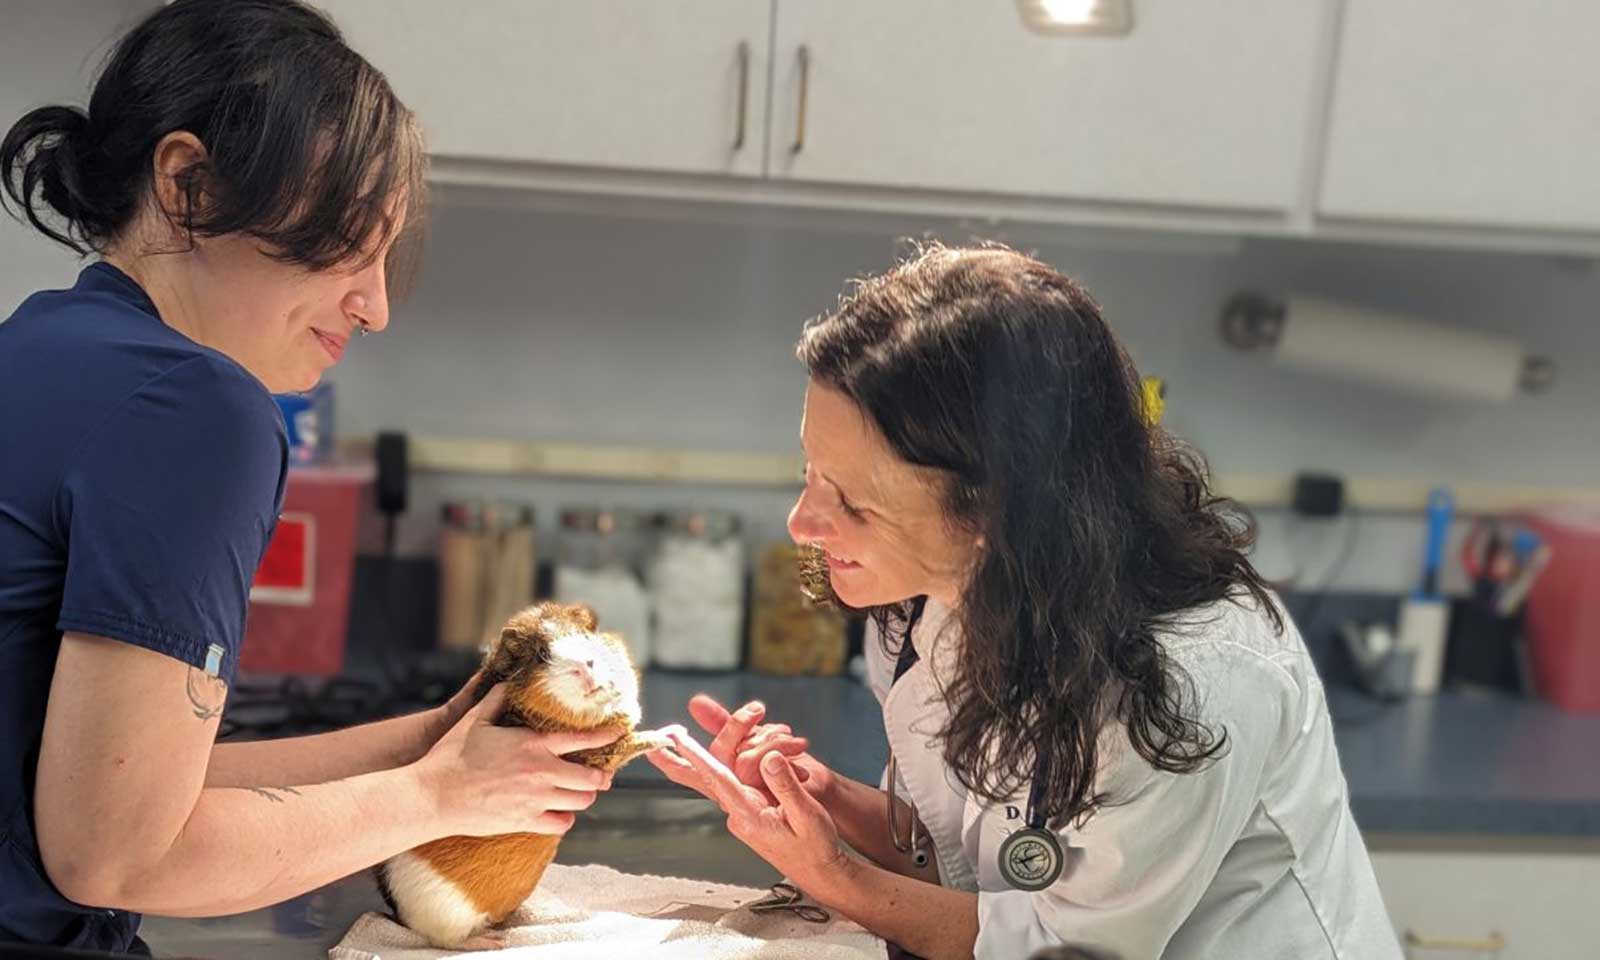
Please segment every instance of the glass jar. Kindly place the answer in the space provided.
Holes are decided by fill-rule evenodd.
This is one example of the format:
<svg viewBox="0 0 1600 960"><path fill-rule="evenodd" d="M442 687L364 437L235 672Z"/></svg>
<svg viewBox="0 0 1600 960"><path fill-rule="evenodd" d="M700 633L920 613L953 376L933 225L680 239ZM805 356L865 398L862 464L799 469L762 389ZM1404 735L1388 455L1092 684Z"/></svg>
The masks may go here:
<svg viewBox="0 0 1600 960"><path fill-rule="evenodd" d="M757 672L784 675L836 675L843 672L847 650L846 623L841 613L830 605L811 600L802 587L802 551L793 544L779 542L763 548L756 565L750 629L750 668Z"/></svg>
<svg viewBox="0 0 1600 960"><path fill-rule="evenodd" d="M532 602L536 567L535 519L533 508L525 504L478 500L447 502L442 508L439 554L439 646L452 650L483 650L498 635L507 619Z"/></svg>
<svg viewBox="0 0 1600 960"><path fill-rule="evenodd" d="M653 617L653 656L657 665L676 669L733 670L740 666L743 643L745 556L738 516L723 511L691 510L658 513L655 523L660 537L646 575Z"/></svg>
<svg viewBox="0 0 1600 960"><path fill-rule="evenodd" d="M634 510L593 507L563 509L560 519L561 533L553 586L554 599L563 603L582 603L595 610L600 631L619 634L627 645L635 667L642 669L651 662L652 650L648 596L636 570L642 552L645 516Z"/></svg>

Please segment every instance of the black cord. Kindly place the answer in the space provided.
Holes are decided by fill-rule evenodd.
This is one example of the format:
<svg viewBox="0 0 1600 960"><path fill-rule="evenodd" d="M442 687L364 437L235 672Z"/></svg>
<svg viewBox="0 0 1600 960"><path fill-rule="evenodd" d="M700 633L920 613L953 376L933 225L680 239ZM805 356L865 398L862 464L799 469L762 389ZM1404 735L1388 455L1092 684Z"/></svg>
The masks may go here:
<svg viewBox="0 0 1600 960"><path fill-rule="evenodd" d="M1360 513L1353 508L1347 510L1344 536L1340 551L1322 579L1322 583L1309 595L1299 620L1303 627L1302 634L1310 633L1332 587L1348 564L1359 538Z"/></svg>

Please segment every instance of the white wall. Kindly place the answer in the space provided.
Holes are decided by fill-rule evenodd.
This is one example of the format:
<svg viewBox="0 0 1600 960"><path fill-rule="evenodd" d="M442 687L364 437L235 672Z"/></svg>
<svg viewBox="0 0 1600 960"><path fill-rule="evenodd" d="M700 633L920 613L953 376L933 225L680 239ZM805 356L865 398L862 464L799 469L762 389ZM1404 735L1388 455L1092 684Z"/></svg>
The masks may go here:
<svg viewBox="0 0 1600 960"><path fill-rule="evenodd" d="M1591 261L1273 241L1138 240L1060 228L1011 237L1088 284L1143 369L1169 378L1169 424L1196 442L1220 470L1314 470L1456 479L1593 483L1600 458L1593 414L1600 409L1599 272ZM343 429L360 434L391 426L427 433L769 451L794 451L802 375L790 352L802 320L830 306L848 277L885 268L896 254L895 235L922 231L920 221L829 227L821 216L780 227L769 214L722 215L722 222L680 222L448 204L435 210L431 254L416 298L396 310L391 332L355 346L336 375ZM1216 311L1228 294L1245 286L1326 296L1482 329L1509 331L1561 363L1560 380L1552 392L1498 406L1441 403L1288 374L1227 350L1216 336ZM111 38L153 3L148 0L24 0L7 8L13 28L0 33L0 121L43 102L80 102ZM642 505L715 504L737 508L751 519L758 538L781 536L788 493L422 475L402 542L413 551L429 547L439 499L480 493L532 500L547 522L561 504L601 500ZM1373 517L1361 521L1357 550L1335 585L1352 589L1403 590L1415 577L1421 528L1409 518ZM1339 524L1298 524L1269 512L1257 558L1266 572L1318 586L1345 533ZM0 224L0 316L32 290L69 284L79 264L7 217Z"/></svg>
<svg viewBox="0 0 1600 960"><path fill-rule="evenodd" d="M1017 240L1089 286L1143 370L1170 380L1169 425L1193 440L1220 470L1322 470L1454 480L1590 483L1600 464L1592 413L1600 408L1600 329L1592 320L1600 295L1600 273L1591 262L1279 241L1221 242L1114 238L1061 228ZM460 435L784 452L794 450L803 375L790 351L803 319L831 306L847 278L886 267L896 254L895 231L920 228L909 222L872 230L770 225L754 213L742 222L692 222L446 205L435 210L427 264L414 299L396 308L389 332L355 345L336 373L342 429L361 434L385 428ZM1217 310L1240 287L1321 295L1480 329L1513 332L1533 350L1555 355L1562 369L1555 389L1501 406L1425 400L1286 373L1224 347L1217 335ZM426 547L438 497L483 493L531 500L548 520L562 503L728 504L748 512L762 535L781 536L787 493L436 476L419 478L418 509L402 541L412 550ZM1363 518L1355 553L1335 585L1350 589L1404 590L1417 575L1421 527L1409 517ZM1346 532L1341 523L1306 524L1268 512L1258 559L1266 572L1318 587Z"/></svg>
<svg viewBox="0 0 1600 960"><path fill-rule="evenodd" d="M5 5L6 27L0 31L0 128L6 128L30 108L47 104L85 105L95 72L117 36L156 4L147 0L16 0ZM53 244L9 216L0 216L0 318L8 315L17 303L35 290L70 286L80 265L73 254L64 247Z"/></svg>

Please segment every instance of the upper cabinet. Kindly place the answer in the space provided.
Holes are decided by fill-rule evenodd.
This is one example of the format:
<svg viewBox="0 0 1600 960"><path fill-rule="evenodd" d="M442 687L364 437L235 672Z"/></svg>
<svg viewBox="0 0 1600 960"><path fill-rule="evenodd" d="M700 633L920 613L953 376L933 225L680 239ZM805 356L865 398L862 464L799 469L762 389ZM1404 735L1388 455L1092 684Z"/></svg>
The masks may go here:
<svg viewBox="0 0 1600 960"><path fill-rule="evenodd" d="M1025 27L1014 0L777 0L769 174L796 181L1195 207L1287 211L1300 196L1311 107L1317 95L1319 34L1325 27L1325 4L1318 2L1267 3L1260 0L1147 0L1134 4L1134 27L1126 36L1042 34Z"/></svg>
<svg viewBox="0 0 1600 960"><path fill-rule="evenodd" d="M1240 232L1359 237L1594 253L1600 250L1600 62L1589 50L1600 33L1600 4L1567 3L1515 8L1482 0L1134 0L1132 30L1122 35L1045 33L1025 26L1017 0L470 0L321 0L355 46L383 70L424 121L440 180L606 194L1110 223Z"/></svg>
<svg viewBox="0 0 1600 960"><path fill-rule="evenodd" d="M348 41L388 75L399 95L421 117L432 153L442 156L679 173L709 173L759 176L762 172L769 16L768 3L751 0L696 0L691 4L621 0L478 0L453 4L432 0L318 0L346 34Z"/></svg>
<svg viewBox="0 0 1600 960"><path fill-rule="evenodd" d="M1541 230L1600 231L1600 60L1594 48L1600 33L1600 4L1578 2L1520 5L1484 0L1346 0L1319 213L1332 217Z"/></svg>

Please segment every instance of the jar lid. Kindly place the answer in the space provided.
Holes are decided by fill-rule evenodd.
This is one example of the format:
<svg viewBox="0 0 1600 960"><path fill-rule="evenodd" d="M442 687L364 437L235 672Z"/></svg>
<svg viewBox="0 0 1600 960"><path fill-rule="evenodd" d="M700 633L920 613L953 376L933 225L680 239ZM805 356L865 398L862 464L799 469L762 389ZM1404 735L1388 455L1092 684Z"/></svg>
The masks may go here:
<svg viewBox="0 0 1600 960"><path fill-rule="evenodd" d="M449 501L442 504L441 517L444 524L452 527L476 531L506 529L517 526L532 526L535 522L535 510L530 504L474 499L461 501Z"/></svg>
<svg viewBox="0 0 1600 960"><path fill-rule="evenodd" d="M564 509L560 516L560 524L563 530L599 533L603 535L634 531L644 525L644 517L639 511L623 508L582 507Z"/></svg>
<svg viewBox="0 0 1600 960"><path fill-rule="evenodd" d="M723 539L737 535L741 527L741 518L732 512L720 510L691 510L660 511L654 518L658 528L672 533L699 538Z"/></svg>
<svg viewBox="0 0 1600 960"><path fill-rule="evenodd" d="M441 509L441 518L444 524L451 527L470 530L481 530L483 526L483 503L479 501L457 501L443 503Z"/></svg>

